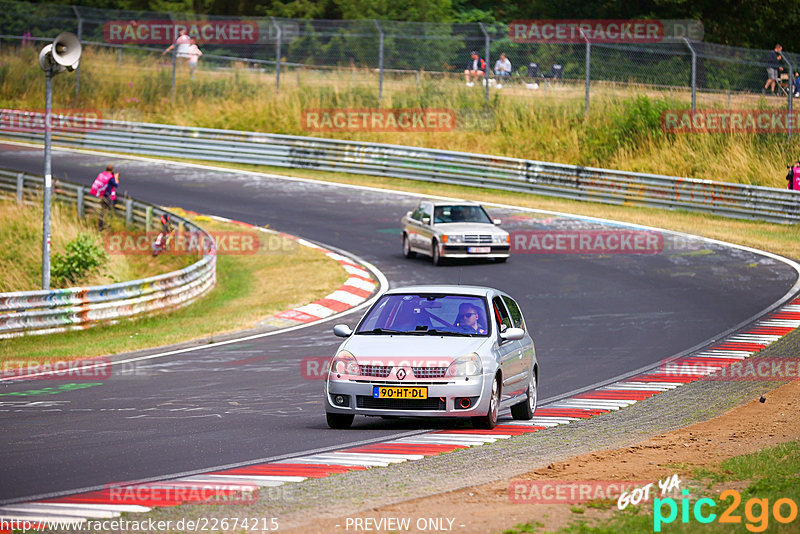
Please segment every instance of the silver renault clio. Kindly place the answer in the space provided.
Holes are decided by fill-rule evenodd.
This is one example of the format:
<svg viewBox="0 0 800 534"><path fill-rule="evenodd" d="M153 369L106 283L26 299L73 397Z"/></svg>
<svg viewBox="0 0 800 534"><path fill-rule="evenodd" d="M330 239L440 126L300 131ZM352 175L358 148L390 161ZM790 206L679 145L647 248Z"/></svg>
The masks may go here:
<svg viewBox="0 0 800 534"><path fill-rule="evenodd" d="M518 305L512 297L496 289L470 286L433 285L396 288L388 291L377 300L353 330L347 325L335 325L334 334L345 339L331 360L324 388L327 423L332 428L349 428L355 416L470 417L474 427L490 429L496 427L499 410L510 408L514 419L531 419L536 408L538 373L534 344Z"/></svg>

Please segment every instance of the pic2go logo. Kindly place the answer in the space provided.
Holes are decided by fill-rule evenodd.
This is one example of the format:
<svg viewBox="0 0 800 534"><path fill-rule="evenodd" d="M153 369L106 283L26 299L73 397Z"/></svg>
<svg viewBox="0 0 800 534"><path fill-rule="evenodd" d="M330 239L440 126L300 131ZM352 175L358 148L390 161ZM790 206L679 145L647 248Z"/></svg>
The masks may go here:
<svg viewBox="0 0 800 534"><path fill-rule="evenodd" d="M719 497L720 501L727 501L729 498L733 500L719 517L710 510L717 507L717 502L710 498L700 498L692 506L688 497L688 490L684 489L680 506L681 522L685 524L690 523L690 511L698 523L707 524L716 521L725 524L742 524L742 517L735 513L741 503L741 494L735 490L724 490ZM770 513L779 523L786 524L793 522L798 516L798 506L792 499L786 498L777 499L770 508L769 499L750 498L744 505L744 514L747 521L745 528L751 532L762 532L768 528ZM653 505L654 521L654 532L661 532L663 524L671 524L677 519L679 507L674 498L655 498Z"/></svg>

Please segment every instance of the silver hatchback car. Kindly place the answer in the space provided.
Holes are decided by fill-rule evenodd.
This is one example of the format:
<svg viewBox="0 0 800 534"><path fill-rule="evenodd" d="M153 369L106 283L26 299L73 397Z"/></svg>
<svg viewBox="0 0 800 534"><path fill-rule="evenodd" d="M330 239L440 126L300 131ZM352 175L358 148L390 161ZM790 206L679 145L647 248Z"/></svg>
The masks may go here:
<svg viewBox="0 0 800 534"><path fill-rule="evenodd" d="M325 383L325 410L330 428L349 428L355 416L470 417L474 427L491 429L496 425L499 410L510 407L514 419L530 419L537 407L538 365L533 341L528 331L521 311L515 300L501 291L485 287L438 285L434 286L415 286L391 289L375 302L353 331L346 325L334 326L335 335L346 338L332 359Z"/></svg>
<svg viewBox="0 0 800 534"><path fill-rule="evenodd" d="M413 257L418 253L429 255L435 265L439 265L447 258L492 258L499 262L505 262L510 256L510 235L498 226L502 221L492 219L479 203L463 201L423 200L414 211L409 212L401 219L403 255L407 258Z"/></svg>

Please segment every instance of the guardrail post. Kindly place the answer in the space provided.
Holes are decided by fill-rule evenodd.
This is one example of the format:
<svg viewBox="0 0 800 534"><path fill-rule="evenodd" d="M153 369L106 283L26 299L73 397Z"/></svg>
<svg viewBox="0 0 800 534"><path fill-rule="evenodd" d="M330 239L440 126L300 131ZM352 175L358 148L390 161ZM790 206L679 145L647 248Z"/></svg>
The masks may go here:
<svg viewBox="0 0 800 534"><path fill-rule="evenodd" d="M684 37L683 39L690 51L692 56L691 71L691 102L692 112L696 111L696 52L694 48L688 39Z"/></svg>
<svg viewBox="0 0 800 534"><path fill-rule="evenodd" d="M270 17L275 28L277 33L276 48L276 94L279 93L280 81L281 50L281 42L282 32L280 26L276 22L274 17Z"/></svg>
<svg viewBox="0 0 800 534"><path fill-rule="evenodd" d="M126 211L125 213L126 227L131 226L132 222L133 208L133 202L131 198L126 198L125 203L125 207Z"/></svg>
<svg viewBox="0 0 800 534"><path fill-rule="evenodd" d="M792 135L793 107L794 87L793 80L794 74L794 70L792 65L788 58L783 54L782 55L789 67L789 80L790 84L788 98L788 114L789 118L787 121L787 139L791 139Z"/></svg>
<svg viewBox="0 0 800 534"><path fill-rule="evenodd" d="M24 173L17 173L17 187L16 191L17 197L17 203L22 205L23 201L24 177Z"/></svg>
<svg viewBox="0 0 800 534"><path fill-rule="evenodd" d="M82 218L85 216L84 199L84 186L78 186L76 190L77 196L77 206L78 216Z"/></svg>
<svg viewBox="0 0 800 534"><path fill-rule="evenodd" d="M83 20L81 16L77 7L73 5L72 7L76 17L78 21L77 32L77 38L80 43L82 39L82 34ZM80 86L80 62L76 70L75 98L77 102L79 94Z"/></svg>
<svg viewBox="0 0 800 534"><path fill-rule="evenodd" d="M480 28L484 35L485 41L485 60L486 64L484 70L485 98L485 100L488 104L489 98L489 80L488 73L490 66L490 38L488 33L485 29L483 23L479 23Z"/></svg>
<svg viewBox="0 0 800 534"><path fill-rule="evenodd" d="M375 25L378 30L379 34L379 91L378 100L380 104L382 97L382 91L384 71L384 33L379 23L376 19L373 19Z"/></svg>
<svg viewBox="0 0 800 534"><path fill-rule="evenodd" d="M145 213L145 232L150 231L152 222L153 209L152 206L146 206Z"/></svg>

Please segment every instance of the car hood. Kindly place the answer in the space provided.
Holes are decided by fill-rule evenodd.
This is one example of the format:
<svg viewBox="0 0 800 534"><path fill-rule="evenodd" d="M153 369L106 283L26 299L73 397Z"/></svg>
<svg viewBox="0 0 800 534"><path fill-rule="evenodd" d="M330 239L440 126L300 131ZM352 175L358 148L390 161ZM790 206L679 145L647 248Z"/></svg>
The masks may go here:
<svg viewBox="0 0 800 534"><path fill-rule="evenodd" d="M478 352L482 345L493 342L490 337L465 337L428 335L424 336L405 335L354 335L343 344L342 349L346 350L353 354L360 363L365 363L369 358L389 364L398 364L400 360L413 360L418 361L420 366L438 366L431 362L424 361L428 359L438 361L440 366L445 362L450 363L455 358L473 352Z"/></svg>
<svg viewBox="0 0 800 534"><path fill-rule="evenodd" d="M434 225L437 230L446 233L471 233L494 234L505 235L507 232L493 224L477 223L439 223Z"/></svg>

